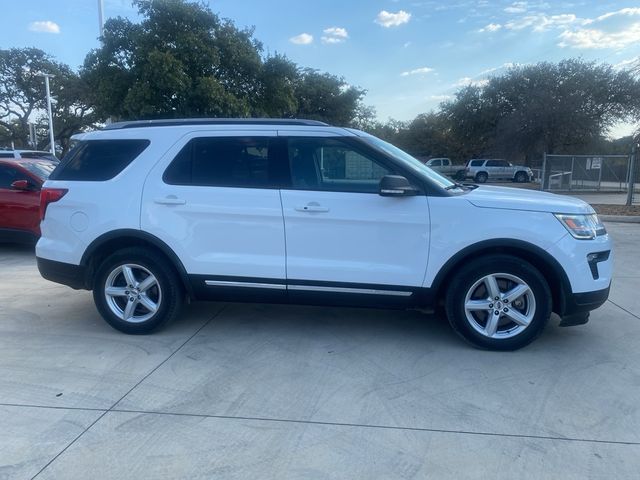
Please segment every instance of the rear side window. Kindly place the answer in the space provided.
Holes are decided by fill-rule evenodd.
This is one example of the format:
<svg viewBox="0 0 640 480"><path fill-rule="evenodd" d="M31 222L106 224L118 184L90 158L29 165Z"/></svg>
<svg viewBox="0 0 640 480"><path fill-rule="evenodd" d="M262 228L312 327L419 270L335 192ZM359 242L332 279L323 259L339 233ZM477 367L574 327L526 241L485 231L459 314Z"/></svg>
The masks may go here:
<svg viewBox="0 0 640 480"><path fill-rule="evenodd" d="M499 160L488 160L486 166L489 167L502 167L507 166L507 163L505 161Z"/></svg>
<svg viewBox="0 0 640 480"><path fill-rule="evenodd" d="M286 159L283 158L283 147L278 147L278 139L263 136L259 137L202 137L193 139L186 144L169 166L162 177L166 184L250 188L277 188L286 181L287 171Z"/></svg>
<svg viewBox="0 0 640 480"><path fill-rule="evenodd" d="M150 140L92 140L80 142L65 158L51 175L50 180L103 181L111 179L117 175L147 148L150 143Z"/></svg>

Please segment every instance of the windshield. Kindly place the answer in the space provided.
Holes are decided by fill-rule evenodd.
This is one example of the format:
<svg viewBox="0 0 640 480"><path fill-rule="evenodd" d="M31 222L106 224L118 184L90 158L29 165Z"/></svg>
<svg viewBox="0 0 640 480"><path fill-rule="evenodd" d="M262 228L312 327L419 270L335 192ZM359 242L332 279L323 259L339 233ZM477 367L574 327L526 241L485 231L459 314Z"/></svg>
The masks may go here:
<svg viewBox="0 0 640 480"><path fill-rule="evenodd" d="M54 163L46 161L40 162L19 162L20 165L31 173L35 175L43 181L47 179L55 167Z"/></svg>
<svg viewBox="0 0 640 480"><path fill-rule="evenodd" d="M403 161L405 165L413 170L418 175L427 178L442 188L455 187L455 183L444 176L438 173L415 158L397 147L374 136L364 136L363 139L375 147Z"/></svg>

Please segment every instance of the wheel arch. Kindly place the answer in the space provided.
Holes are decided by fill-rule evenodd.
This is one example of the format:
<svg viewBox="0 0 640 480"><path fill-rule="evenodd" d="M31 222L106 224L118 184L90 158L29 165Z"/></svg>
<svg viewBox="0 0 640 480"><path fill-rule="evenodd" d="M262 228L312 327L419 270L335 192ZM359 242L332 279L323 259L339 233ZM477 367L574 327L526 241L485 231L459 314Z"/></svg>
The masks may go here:
<svg viewBox="0 0 640 480"><path fill-rule="evenodd" d="M529 176L526 170L522 169L520 169L515 171L512 178L515 181L520 173L524 174L528 180Z"/></svg>
<svg viewBox="0 0 640 480"><path fill-rule="evenodd" d="M552 311L562 315L566 308L566 300L571 291L570 281L565 271L556 259L540 247L525 241L510 239L493 239L476 243L466 247L451 257L439 271L435 277L431 287L435 294L436 299L444 298L446 288L458 267L471 260L487 254L508 254L526 261L539 270L547 282L552 293Z"/></svg>
<svg viewBox="0 0 640 480"><path fill-rule="evenodd" d="M140 246L151 249L165 257L173 267L178 274L185 289L189 296L193 298L193 291L185 267L173 250L164 242L160 239L146 232L132 229L121 229L108 232L96 238L88 247L85 251L79 264L85 267L85 285L89 290L92 287L91 282L97 268L100 264L107 256L116 251L123 248L135 246Z"/></svg>

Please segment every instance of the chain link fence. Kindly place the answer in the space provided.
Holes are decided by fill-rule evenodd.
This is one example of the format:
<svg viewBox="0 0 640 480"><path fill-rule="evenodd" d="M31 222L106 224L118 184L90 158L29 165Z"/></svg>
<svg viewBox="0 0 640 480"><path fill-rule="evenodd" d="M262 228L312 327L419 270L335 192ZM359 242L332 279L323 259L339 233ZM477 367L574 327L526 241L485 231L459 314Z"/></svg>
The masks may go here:
<svg viewBox="0 0 640 480"><path fill-rule="evenodd" d="M616 192L627 192L630 170L630 155L550 155L546 154L544 158L541 174L541 186L542 190L555 191Z"/></svg>

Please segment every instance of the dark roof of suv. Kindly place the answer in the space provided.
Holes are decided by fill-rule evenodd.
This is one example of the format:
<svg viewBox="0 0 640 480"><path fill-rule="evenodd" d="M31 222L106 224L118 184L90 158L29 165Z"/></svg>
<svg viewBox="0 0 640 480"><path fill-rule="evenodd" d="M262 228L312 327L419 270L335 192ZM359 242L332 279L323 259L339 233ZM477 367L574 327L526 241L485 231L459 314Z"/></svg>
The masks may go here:
<svg viewBox="0 0 640 480"><path fill-rule="evenodd" d="M311 126L329 126L328 124L315 120L293 119L252 118L191 118L187 119L169 119L149 120L127 121L110 124L103 128L107 130L147 127L170 126L201 125L260 125Z"/></svg>

